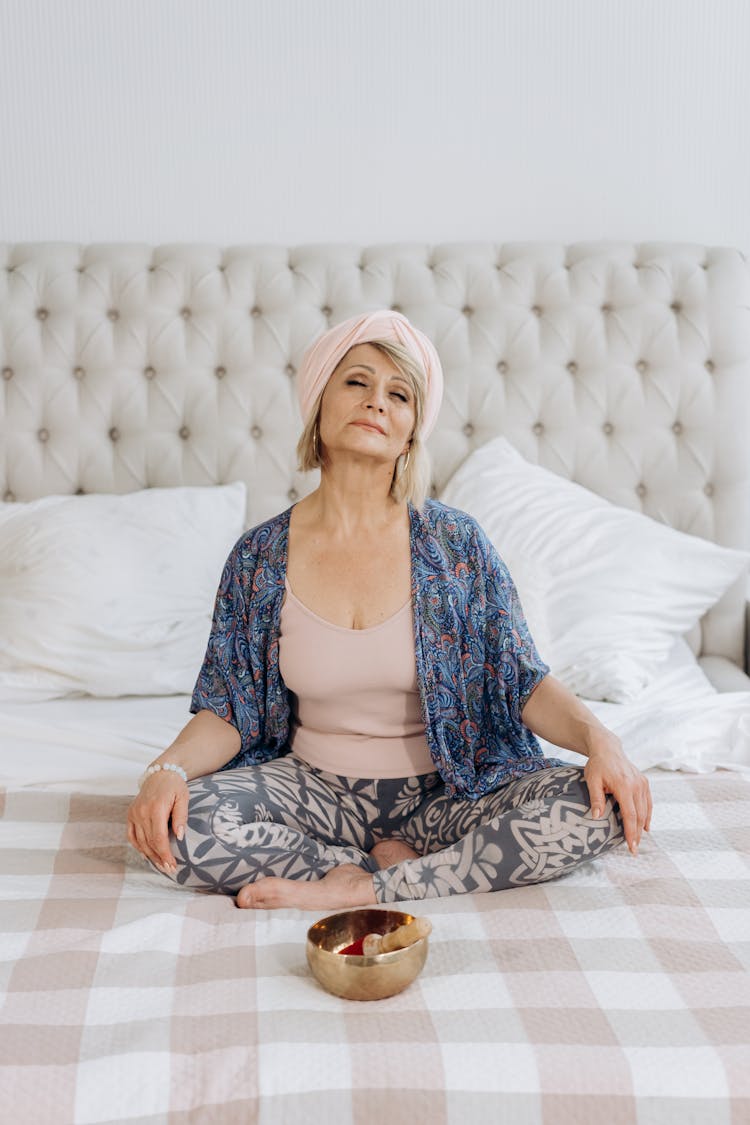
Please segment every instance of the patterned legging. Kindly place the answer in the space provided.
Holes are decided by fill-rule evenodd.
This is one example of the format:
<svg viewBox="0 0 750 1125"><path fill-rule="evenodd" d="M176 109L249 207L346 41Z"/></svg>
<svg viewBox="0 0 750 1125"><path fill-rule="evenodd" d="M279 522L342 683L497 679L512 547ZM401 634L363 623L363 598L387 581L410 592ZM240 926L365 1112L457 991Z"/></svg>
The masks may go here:
<svg viewBox="0 0 750 1125"><path fill-rule="evenodd" d="M183 841L169 837L177 865L176 882L190 888L235 895L243 885L269 875L305 880L318 880L335 866L350 862L372 873L377 903L425 899L469 892L499 890L553 879L624 842L624 831L618 805L609 797L600 820L593 819L582 769L573 765L551 766L513 780L476 801L448 798L438 773L395 779L351 779L320 771L289 755L268 763L204 776L191 781L188 821ZM419 856L380 870L368 853L379 840L400 838L417 851Z"/></svg>

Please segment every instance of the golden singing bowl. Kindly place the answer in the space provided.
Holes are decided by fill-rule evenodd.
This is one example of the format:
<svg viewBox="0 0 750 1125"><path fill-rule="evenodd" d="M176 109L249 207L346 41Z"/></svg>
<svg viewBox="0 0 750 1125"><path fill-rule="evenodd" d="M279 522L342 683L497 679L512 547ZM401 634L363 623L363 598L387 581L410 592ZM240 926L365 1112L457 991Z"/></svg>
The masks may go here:
<svg viewBox="0 0 750 1125"><path fill-rule="evenodd" d="M354 1000L374 1000L389 997L403 990L418 976L426 961L428 950L428 938L424 937L406 948L371 956L343 954L339 951L370 933L386 933L415 920L409 913L371 908L362 908L331 915L318 921L308 929L306 948L307 960L313 974L324 988L335 995Z"/></svg>

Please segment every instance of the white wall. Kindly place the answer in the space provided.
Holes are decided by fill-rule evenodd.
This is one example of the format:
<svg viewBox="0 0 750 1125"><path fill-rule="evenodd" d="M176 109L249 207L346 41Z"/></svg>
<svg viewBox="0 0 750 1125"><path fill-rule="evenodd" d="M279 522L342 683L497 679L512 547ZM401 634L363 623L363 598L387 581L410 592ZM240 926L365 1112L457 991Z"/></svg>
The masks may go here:
<svg viewBox="0 0 750 1125"><path fill-rule="evenodd" d="M0 239L145 242L352 242L553 239L685 240L750 249L750 3L740 0L0 0Z"/></svg>

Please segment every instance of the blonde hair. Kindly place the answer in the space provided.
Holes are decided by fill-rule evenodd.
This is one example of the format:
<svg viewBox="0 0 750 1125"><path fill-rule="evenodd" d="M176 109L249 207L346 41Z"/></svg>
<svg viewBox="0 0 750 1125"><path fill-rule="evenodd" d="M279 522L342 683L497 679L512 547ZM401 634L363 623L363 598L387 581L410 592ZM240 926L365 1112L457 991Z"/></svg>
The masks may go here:
<svg viewBox="0 0 750 1125"><path fill-rule="evenodd" d="M389 493L396 502L410 501L416 509L421 509L430 487L431 473L431 463L428 451L420 438L427 389L426 376L421 366L403 346L396 341L375 339L361 342L371 344L391 359L394 364L410 384L415 400L415 423L408 456L408 463L405 469L406 455L397 457ZM297 445L298 471L307 472L323 465L320 448L319 423L324 387L304 427ZM318 441L314 441L316 426Z"/></svg>

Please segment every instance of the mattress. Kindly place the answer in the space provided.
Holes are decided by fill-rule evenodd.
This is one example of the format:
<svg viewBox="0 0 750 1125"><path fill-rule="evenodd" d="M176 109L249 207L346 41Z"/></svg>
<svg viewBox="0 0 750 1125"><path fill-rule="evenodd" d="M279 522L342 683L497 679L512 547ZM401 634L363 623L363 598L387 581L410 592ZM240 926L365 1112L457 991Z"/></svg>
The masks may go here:
<svg viewBox="0 0 750 1125"><path fill-rule="evenodd" d="M157 875L125 841L125 813L143 765L163 749L188 718L187 697L71 700L2 707L0 859L2 1010L0 1071L4 1120L35 1123L216 1122L496 1123L739 1123L750 1120L750 853L747 730L749 695L716 695L687 649L677 645L663 676L635 706L592 705L649 775L654 799L653 825L635 858L623 847L545 885L410 904L433 923L429 955L421 976L400 995L376 1002L345 1001L323 991L306 968L305 935L317 915L298 910L241 911L232 898L188 892Z"/></svg>

